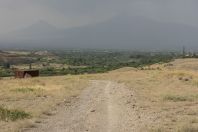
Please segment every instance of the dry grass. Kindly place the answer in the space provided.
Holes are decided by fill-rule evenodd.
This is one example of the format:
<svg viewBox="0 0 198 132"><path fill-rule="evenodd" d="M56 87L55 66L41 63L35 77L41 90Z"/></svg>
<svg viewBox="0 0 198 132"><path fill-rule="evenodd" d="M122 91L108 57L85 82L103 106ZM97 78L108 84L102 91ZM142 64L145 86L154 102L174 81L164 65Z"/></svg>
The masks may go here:
<svg viewBox="0 0 198 132"><path fill-rule="evenodd" d="M32 126L32 122L33 122L42 115L46 113L50 113L51 109L68 98L72 96L76 96L80 93L83 88L87 87L88 83L88 80L86 76L83 77L79 76L59 76L57 77L43 77L28 79L6 79L0 80L0 105L3 106L0 113L0 130L5 132L16 131L20 128L26 126ZM29 117L26 119L24 118Z"/></svg>
<svg viewBox="0 0 198 132"><path fill-rule="evenodd" d="M133 97L136 101L136 110L147 118L141 120L147 122L149 122L144 131L163 132L198 132L198 72L196 69L197 59L193 59L191 60L176 60L173 64L172 68L161 65L157 65L151 66L153 70L140 70L132 68L124 68L103 74L99 74L75 76L50 77L27 79L0 80L0 104L6 106L7 109L19 109L29 113L32 115L32 119L13 122L0 122L0 128L3 130L13 130L13 128L21 127L25 125L30 125L33 120L43 114L49 115L49 109L66 98L72 96L77 96L83 88L87 86L87 82L92 79L94 80L98 79L111 80L126 84L135 93L132 93ZM154 67L160 67L160 69Z"/></svg>
<svg viewBox="0 0 198 132"><path fill-rule="evenodd" d="M153 70L141 70L133 69L129 70L129 68L115 71L104 75L100 78L105 79L116 80L117 82L124 83L131 89L134 91L134 98L136 98L139 113L142 113L153 122L148 125L145 131L164 132L193 132L198 131L198 125L197 121L198 115L198 71L190 65L193 65L193 60L195 63L195 68L198 61L195 59L189 61L191 62L185 67L181 60L172 63L174 64L177 63L177 67L174 69L170 69L163 66L155 65L150 67L161 67L159 68L153 68ZM183 66L178 66L180 62ZM187 70L188 66L191 69ZM142 119L147 122L147 119ZM181 68L176 69L178 67Z"/></svg>
<svg viewBox="0 0 198 132"><path fill-rule="evenodd" d="M173 62L170 63L174 65L169 67L168 68L168 69L172 69L183 70L191 71L198 70L198 62L196 58L195 59L189 58L185 58L187 59L178 59Z"/></svg>

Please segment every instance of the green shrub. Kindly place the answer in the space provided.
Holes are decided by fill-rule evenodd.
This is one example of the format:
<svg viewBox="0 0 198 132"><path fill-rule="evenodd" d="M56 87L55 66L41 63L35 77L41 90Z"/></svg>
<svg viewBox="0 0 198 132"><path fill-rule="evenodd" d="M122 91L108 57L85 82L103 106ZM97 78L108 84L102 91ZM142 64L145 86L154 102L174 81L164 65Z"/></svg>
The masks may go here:
<svg viewBox="0 0 198 132"><path fill-rule="evenodd" d="M10 121L8 120L12 121L15 121L21 119L30 118L31 117L30 114L23 111L17 110L12 110L6 109L2 107L0 107L0 120L5 121Z"/></svg>
<svg viewBox="0 0 198 132"><path fill-rule="evenodd" d="M0 69L0 77L9 77L13 75L12 71L10 70L4 69Z"/></svg>

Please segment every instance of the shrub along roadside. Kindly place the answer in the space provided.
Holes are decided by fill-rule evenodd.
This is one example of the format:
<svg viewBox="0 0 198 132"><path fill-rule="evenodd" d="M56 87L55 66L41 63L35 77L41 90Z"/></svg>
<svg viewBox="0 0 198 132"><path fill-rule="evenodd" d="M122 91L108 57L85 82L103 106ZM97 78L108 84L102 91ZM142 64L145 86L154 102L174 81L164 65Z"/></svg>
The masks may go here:
<svg viewBox="0 0 198 132"><path fill-rule="evenodd" d="M0 120L5 121L14 121L27 118L29 118L32 116L30 114L23 111L17 110L16 109L12 110L7 109L2 107L0 107Z"/></svg>

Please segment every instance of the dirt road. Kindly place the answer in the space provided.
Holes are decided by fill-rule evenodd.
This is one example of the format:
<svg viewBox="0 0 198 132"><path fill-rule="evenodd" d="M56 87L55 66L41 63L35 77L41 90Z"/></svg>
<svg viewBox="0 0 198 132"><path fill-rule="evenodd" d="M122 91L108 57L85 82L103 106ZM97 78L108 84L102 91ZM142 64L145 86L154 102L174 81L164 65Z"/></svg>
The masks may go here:
<svg viewBox="0 0 198 132"><path fill-rule="evenodd" d="M109 81L99 81L95 80L91 81L91 85L83 91L81 95L74 101L65 101L65 105L57 109L57 113L53 116L51 116L43 122L39 124L34 128L25 131L32 132L81 132L85 131L94 132L133 132L133 131L137 132L141 130L146 125L142 120L142 115L138 112L136 104L136 100L133 92L125 87L124 85Z"/></svg>

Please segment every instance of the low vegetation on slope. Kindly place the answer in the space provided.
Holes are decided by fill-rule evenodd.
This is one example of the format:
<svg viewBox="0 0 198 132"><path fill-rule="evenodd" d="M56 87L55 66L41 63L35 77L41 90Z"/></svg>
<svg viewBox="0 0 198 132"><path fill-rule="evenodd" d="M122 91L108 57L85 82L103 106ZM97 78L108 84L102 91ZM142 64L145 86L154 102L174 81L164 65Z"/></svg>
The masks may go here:
<svg viewBox="0 0 198 132"><path fill-rule="evenodd" d="M124 67L140 67L157 63L163 63L168 62L174 59L178 55L171 53L152 53L142 52L118 51L110 51L112 50L107 51L103 50L99 51L85 51L81 50L77 51L69 51L55 51L47 52L51 54L35 54L30 52L29 54L21 54L12 52L7 55L0 55L0 58L5 58L0 61L0 77L4 77L13 76L12 68L24 69L28 69L31 63L31 68L39 69L42 76L65 75L70 74L75 75L89 73L87 74L94 73L103 73ZM15 62L16 56L20 57L23 55L24 60ZM10 56L8 60L8 55ZM31 61L28 59L31 58Z"/></svg>
<svg viewBox="0 0 198 132"><path fill-rule="evenodd" d="M8 120L13 121L15 121L21 119L30 118L31 117L30 114L27 113L23 111L17 110L15 109L11 110L1 107L0 108L0 120L5 121L10 121Z"/></svg>
<svg viewBox="0 0 198 132"><path fill-rule="evenodd" d="M80 92L83 88L87 87L88 83L88 79L84 75L84 79L80 76L59 76L55 77L47 77L27 79L4 79L0 80L0 131L7 132L14 132L18 130L18 128L25 127L33 127L31 124L35 122L39 122L38 118L40 117L52 115L51 110L65 101L64 100L68 101L72 98L75 98Z"/></svg>
<svg viewBox="0 0 198 132"><path fill-rule="evenodd" d="M146 122L147 126L140 126L144 131L159 132L192 132L198 132L198 86L196 82L198 82L198 71L190 69L173 69L175 68L170 69L163 65L157 65L157 69L155 64L149 68L142 68L148 70L126 70L122 69L122 71L115 71L110 74L106 74L106 76L102 76L103 79L108 79L117 80L118 82L126 84L128 87L134 91L134 94L132 95L136 101L132 110L139 112L140 122Z"/></svg>

